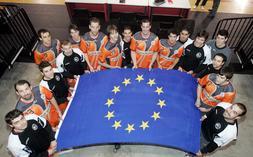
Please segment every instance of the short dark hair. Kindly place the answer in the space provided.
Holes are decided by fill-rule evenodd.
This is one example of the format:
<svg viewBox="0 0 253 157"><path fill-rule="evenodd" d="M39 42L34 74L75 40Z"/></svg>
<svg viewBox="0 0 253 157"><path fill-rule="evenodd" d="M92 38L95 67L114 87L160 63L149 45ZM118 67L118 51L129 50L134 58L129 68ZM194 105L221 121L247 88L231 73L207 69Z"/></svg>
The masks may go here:
<svg viewBox="0 0 253 157"><path fill-rule="evenodd" d="M213 58L215 58L215 56L218 56L222 58L224 63L227 61L227 57L222 53L218 53L216 54L215 54Z"/></svg>
<svg viewBox="0 0 253 157"><path fill-rule="evenodd" d="M226 38L228 38L229 34L227 30L223 29L222 29L220 30L219 30L217 35L224 36Z"/></svg>
<svg viewBox="0 0 253 157"><path fill-rule="evenodd" d="M43 69L47 67L52 66L48 61L43 61L38 65L40 66L38 66L40 71L43 72Z"/></svg>
<svg viewBox="0 0 253 157"><path fill-rule="evenodd" d="M225 79L229 79L230 80L233 76L233 72L232 68L228 67L224 67L220 72L220 75L223 75L227 78Z"/></svg>
<svg viewBox="0 0 253 157"><path fill-rule="evenodd" d="M71 30L80 31L80 30L78 26L74 24L70 24L68 28L70 34Z"/></svg>
<svg viewBox="0 0 253 157"><path fill-rule="evenodd" d="M26 84L30 87L32 85L26 80L21 80L17 81L14 85L14 88L16 92L17 90L17 86L23 85Z"/></svg>
<svg viewBox="0 0 253 157"><path fill-rule="evenodd" d="M72 43L68 40L63 40L61 43L61 45L67 45Z"/></svg>
<svg viewBox="0 0 253 157"><path fill-rule="evenodd" d="M9 112L5 115L5 122L10 125L12 125L12 120L18 117L18 116L23 115L22 111L15 109Z"/></svg>
<svg viewBox="0 0 253 157"><path fill-rule="evenodd" d="M247 109L245 105L241 103L233 103L236 104L243 112L239 115L237 116L242 116L246 115L247 111Z"/></svg>
<svg viewBox="0 0 253 157"><path fill-rule="evenodd" d="M100 26L100 20L98 18L94 17L92 17L91 19L90 17L89 25L91 25L92 21L94 23L98 23Z"/></svg>
<svg viewBox="0 0 253 157"><path fill-rule="evenodd" d="M42 35L41 37L42 32L43 34L49 32L47 33L51 34L50 31L49 31L46 29L39 29L38 31L38 35L41 39Z"/></svg>
<svg viewBox="0 0 253 157"><path fill-rule="evenodd" d="M182 28L180 32L185 31L187 31L190 35L191 33L188 28L184 27L185 28Z"/></svg>
<svg viewBox="0 0 253 157"><path fill-rule="evenodd" d="M126 25L126 26L123 27L123 32L124 30L128 30L132 31L132 30L131 26Z"/></svg>
<svg viewBox="0 0 253 157"><path fill-rule="evenodd" d="M204 40L207 40L209 35L209 33L207 31L203 30L201 31L198 33L197 33L196 37L202 37L206 39Z"/></svg>
<svg viewBox="0 0 253 157"><path fill-rule="evenodd" d="M141 21L141 25L144 23L149 23L151 26L151 24L150 20L145 18L146 19L142 19Z"/></svg>
<svg viewBox="0 0 253 157"><path fill-rule="evenodd" d="M171 33L174 34L178 35L177 31L174 29L170 30L167 31L167 35L168 37Z"/></svg>

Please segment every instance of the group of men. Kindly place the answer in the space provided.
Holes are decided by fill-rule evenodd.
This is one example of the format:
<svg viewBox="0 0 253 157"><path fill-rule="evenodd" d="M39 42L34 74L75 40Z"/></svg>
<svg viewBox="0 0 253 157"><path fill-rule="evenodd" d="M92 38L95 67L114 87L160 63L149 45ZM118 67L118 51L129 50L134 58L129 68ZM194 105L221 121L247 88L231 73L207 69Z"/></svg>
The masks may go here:
<svg viewBox="0 0 253 157"><path fill-rule="evenodd" d="M197 93L196 107L203 113L202 131L203 137L207 142L201 147L202 149L195 155L199 156L214 151L217 147L225 145L236 138L237 134L237 125L236 120L247 113L246 107L241 103L232 104L236 94L230 79L232 78L233 73L229 67L223 67L229 64L232 52L226 44L228 37L228 32L225 30L220 30L215 40L211 40L207 42L208 37L208 33L204 31L199 32L194 40L190 39L190 33L187 28L182 29L179 35L173 30L168 32L168 38L159 40L158 36L151 32L151 24L149 20L145 19L141 21L141 31L134 34L129 26L124 27L121 38L118 28L114 25L107 26L107 36L100 31L100 21L96 18L91 18L89 25L90 31L81 36L79 28L73 24L69 26L69 30L70 38L60 43L58 39L52 39L49 31L44 29L38 31L40 42L34 53L34 59L39 68L43 77L38 87L32 87L28 81L24 80L19 80L14 86L16 93L20 97L15 110L9 112L5 118L6 122L12 129L8 144L8 149L12 152L14 156L46 156L51 155L55 152L57 144L53 136L54 133L68 104L72 97L72 92L77 78L85 73L89 73L107 69L120 68L146 68L150 70L153 68L159 68L167 70L173 69L188 73L194 77L198 78L199 83ZM38 141L41 145L33 144ZM42 141L42 136L46 137Z"/></svg>

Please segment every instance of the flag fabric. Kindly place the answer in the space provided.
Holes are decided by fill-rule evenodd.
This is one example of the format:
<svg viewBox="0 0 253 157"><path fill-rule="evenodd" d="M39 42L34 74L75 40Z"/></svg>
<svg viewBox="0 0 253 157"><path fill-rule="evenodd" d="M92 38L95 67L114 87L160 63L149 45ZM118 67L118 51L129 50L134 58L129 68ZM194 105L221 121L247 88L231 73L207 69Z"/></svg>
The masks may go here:
<svg viewBox="0 0 253 157"><path fill-rule="evenodd" d="M197 153L200 147L200 112L194 105L196 98L197 80L190 75L185 73L173 70L167 70L153 69L149 71L145 69L116 69L114 70L108 70L81 76L76 89L75 95L67 111L64 119L59 130L57 139L58 145L58 150L70 149L71 148L105 144L122 143L156 145L175 148L188 152Z"/></svg>

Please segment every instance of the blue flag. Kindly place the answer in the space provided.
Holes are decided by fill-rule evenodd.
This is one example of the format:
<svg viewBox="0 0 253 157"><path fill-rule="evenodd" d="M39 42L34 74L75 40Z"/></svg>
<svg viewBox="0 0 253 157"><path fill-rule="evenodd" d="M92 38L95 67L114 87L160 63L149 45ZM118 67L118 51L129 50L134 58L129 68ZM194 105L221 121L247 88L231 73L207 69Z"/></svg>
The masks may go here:
<svg viewBox="0 0 253 157"><path fill-rule="evenodd" d="M151 71L144 69L131 70L133 69L118 69L114 70L107 70L87 75L81 76L77 87L76 92L70 107L68 108L66 116L60 128L57 140L58 144L58 150L86 146L102 144L125 143L130 143L154 145L177 148L189 152L195 153L199 150L200 144L200 113L194 105L196 98L196 93L197 83L196 79L189 75L178 71L154 69Z"/></svg>

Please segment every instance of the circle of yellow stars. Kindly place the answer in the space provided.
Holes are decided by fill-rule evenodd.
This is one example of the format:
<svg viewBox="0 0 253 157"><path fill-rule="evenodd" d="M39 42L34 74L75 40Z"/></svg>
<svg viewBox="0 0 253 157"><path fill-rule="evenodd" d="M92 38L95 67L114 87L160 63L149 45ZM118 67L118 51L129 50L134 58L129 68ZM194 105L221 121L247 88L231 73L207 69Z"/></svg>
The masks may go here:
<svg viewBox="0 0 253 157"><path fill-rule="evenodd" d="M138 127L142 129L144 131L150 127L149 125L149 121L145 121L143 119L141 123L139 126L135 126L135 124L127 123L127 127L126 127L123 129L129 133L136 130ZM117 121L118 120L114 120L114 122L112 126L115 130L118 130L119 128L123 128L121 120ZM110 120L114 118L115 118L115 111L110 111L108 110L106 115L104 117L108 119L106 120ZM160 116L160 112L153 112L153 113L150 117L155 121L159 120L161 118ZM105 104L108 108L108 109L113 105L115 104L113 98L108 98ZM165 100L159 99L156 105L158 105L161 109L166 106L166 104ZM124 78L124 79L122 83L124 87L126 87L131 84L131 79L129 78ZM115 95L120 92L121 92L121 90L120 86L114 86L111 92ZM163 88L164 87L160 87L156 86L156 90L154 92L158 94L159 96L164 93ZM155 79L148 79L147 83L146 84L151 87L156 85ZM134 79L139 83L140 83L143 81L145 81L143 75L136 75L138 76Z"/></svg>

